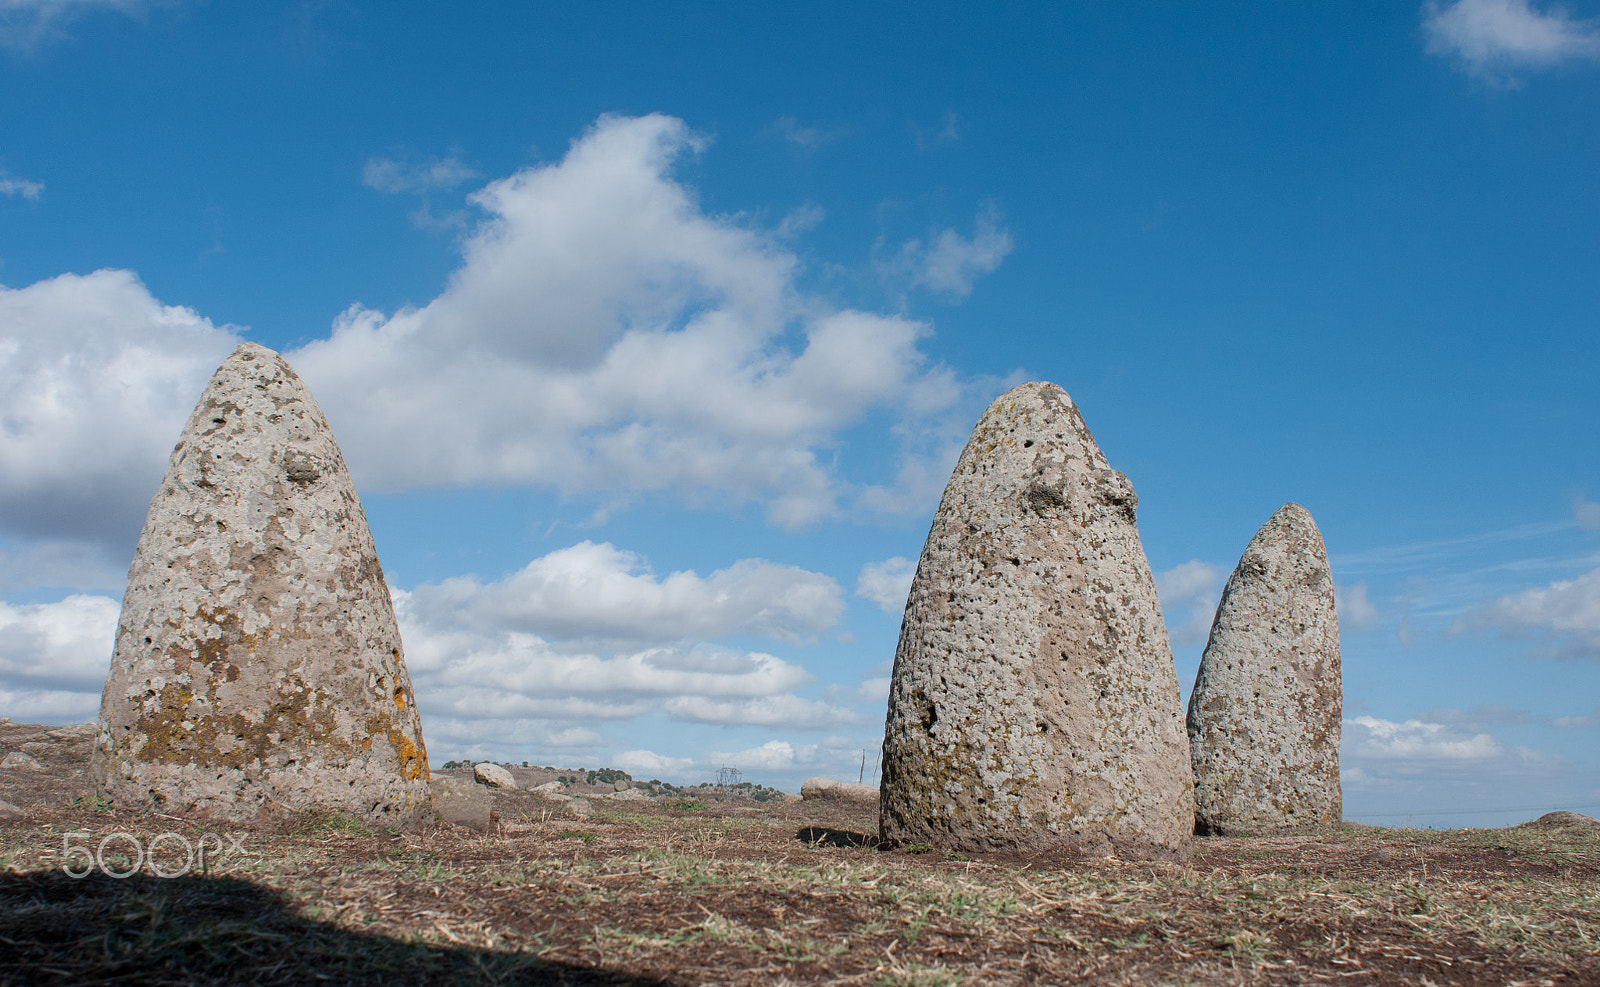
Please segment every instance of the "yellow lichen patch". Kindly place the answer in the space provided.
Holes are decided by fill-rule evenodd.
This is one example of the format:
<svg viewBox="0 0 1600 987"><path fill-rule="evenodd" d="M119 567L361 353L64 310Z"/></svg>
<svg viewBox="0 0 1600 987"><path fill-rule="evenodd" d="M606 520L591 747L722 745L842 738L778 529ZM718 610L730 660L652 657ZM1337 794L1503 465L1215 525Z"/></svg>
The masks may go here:
<svg viewBox="0 0 1600 987"><path fill-rule="evenodd" d="M393 695L395 703L399 710L404 711L407 706L407 697L403 688L396 688Z"/></svg>

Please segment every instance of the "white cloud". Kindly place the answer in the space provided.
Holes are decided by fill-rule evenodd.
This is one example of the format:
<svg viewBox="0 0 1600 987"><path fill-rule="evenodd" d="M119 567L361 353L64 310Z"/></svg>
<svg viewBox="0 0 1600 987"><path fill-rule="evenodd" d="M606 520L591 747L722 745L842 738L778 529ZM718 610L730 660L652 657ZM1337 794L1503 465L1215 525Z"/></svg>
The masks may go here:
<svg viewBox="0 0 1600 987"><path fill-rule="evenodd" d="M10 197L17 196L30 201L38 201L42 194L44 187L42 183L19 178L0 169L0 197Z"/></svg>
<svg viewBox="0 0 1600 987"><path fill-rule="evenodd" d="M828 576L757 560L744 560L703 578L690 571L660 577L650 574L638 557L608 544L584 543L546 555L506 579L485 585L469 577L393 594L423 714L455 721L454 736L463 741L487 735L489 721L520 717L547 720L623 720L657 710L684 722L819 729L857 721L853 709L794 695L814 677L802 667L770 654L737 650L699 642L736 633L754 633L791 640L831 627L842 608L841 589ZM469 728L472 720L487 721L482 731Z"/></svg>
<svg viewBox="0 0 1600 987"><path fill-rule="evenodd" d="M1592 712L1585 714L1557 717L1551 719L1551 725L1563 729L1600 729L1600 707L1596 707Z"/></svg>
<svg viewBox="0 0 1600 987"><path fill-rule="evenodd" d="M960 141L962 133L962 117L954 111L946 111L936 129L926 130L919 126L914 126L917 147L923 149L954 145Z"/></svg>
<svg viewBox="0 0 1600 987"><path fill-rule="evenodd" d="M1377 608L1369 601L1366 582L1358 582L1348 586L1335 585L1336 608L1341 633L1371 631L1377 624Z"/></svg>
<svg viewBox="0 0 1600 987"><path fill-rule="evenodd" d="M1380 760L1435 761L1459 762L1488 760L1504 755L1508 748L1489 733L1466 734L1448 725L1413 719L1399 723L1368 716L1345 719L1342 749L1355 757Z"/></svg>
<svg viewBox="0 0 1600 987"><path fill-rule="evenodd" d="M797 118L791 115L782 116L772 124L769 130L785 140L810 150L843 136L844 130L828 129L818 126L803 126L799 124Z"/></svg>
<svg viewBox="0 0 1600 987"><path fill-rule="evenodd" d="M646 750L632 750L613 755L610 759L611 763L637 778L643 779L649 777L681 777L698 763L692 758L665 756Z"/></svg>
<svg viewBox="0 0 1600 987"><path fill-rule="evenodd" d="M1551 642L1550 655L1557 658L1586 659L1600 658L1600 570L1594 570L1573 580L1558 581L1546 586L1503 597L1473 612L1462 624L1480 628L1497 627L1503 636L1514 636L1530 632L1539 632Z"/></svg>
<svg viewBox="0 0 1600 987"><path fill-rule="evenodd" d="M1573 19L1560 9L1536 10L1528 0L1459 0L1445 5L1432 0L1424 6L1424 25L1430 53L1459 57L1473 73L1490 77L1510 69L1544 67L1570 60L1600 58L1600 32L1592 22Z"/></svg>
<svg viewBox="0 0 1600 987"><path fill-rule="evenodd" d="M386 315L354 306L337 320L332 335L289 355L328 412L360 484L388 489L482 483L533 483L567 492L672 492L694 501L762 501L778 523L797 527L836 512L845 489L831 463L834 435L877 408L912 421L937 415L953 406L962 389L948 369L930 367L917 345L927 326L898 316L834 310L794 287L798 262L777 237L733 217L708 216L670 172L675 161L706 143L675 118L655 115L638 118L603 117L557 164L527 168L470 196L486 215L464 243L464 260L445 292L426 306ZM940 260L947 281L999 260L993 231L979 237L966 262Z"/></svg>
<svg viewBox="0 0 1600 987"><path fill-rule="evenodd" d="M440 626L491 628L566 638L673 642L684 638L707 639L744 631L793 642L831 627L844 607L841 588L829 576L757 559L745 559L703 578L689 570L656 578L638 556L605 543L587 542L549 553L503 579L486 585L469 576L414 588L410 596L411 610L418 618Z"/></svg>
<svg viewBox="0 0 1600 987"><path fill-rule="evenodd" d="M738 768L743 771L758 770L774 770L779 771L791 769L814 758L819 749L818 745L795 745L783 740L773 740L756 747L734 752L708 752L710 760Z"/></svg>
<svg viewBox="0 0 1600 987"><path fill-rule="evenodd" d="M83 276L67 274L20 289L0 288L0 531L31 539L59 537L127 545L138 532L168 456L206 381L240 340L231 327L217 327L188 308L160 305L130 272L105 270Z"/></svg>
<svg viewBox="0 0 1600 987"><path fill-rule="evenodd" d="M887 273L906 272L912 284L923 286L954 298L963 298L969 295L977 278L994 271L1014 247L1013 238L1000 226L996 210L988 209L978 214L974 235L970 238L963 237L953 229L942 230L927 245L919 240L912 240L903 245L897 259L887 267Z"/></svg>
<svg viewBox="0 0 1600 987"><path fill-rule="evenodd" d="M1573 499L1572 506L1575 520L1579 527L1585 530L1600 530L1600 504L1588 500L1580 496Z"/></svg>
<svg viewBox="0 0 1600 987"><path fill-rule="evenodd" d="M906 558L895 556L880 562L867 563L862 568L858 576L855 595L871 602L887 613L896 614L904 611L916 569L916 563Z"/></svg>
<svg viewBox="0 0 1600 987"><path fill-rule="evenodd" d="M860 722L860 716L852 709L820 701L807 700L791 694L776 696L731 700L713 699L701 696L684 696L667 701L663 708L676 719L692 722L788 727L795 729L823 729Z"/></svg>
<svg viewBox="0 0 1600 987"><path fill-rule="evenodd" d="M423 192L453 188L477 176L477 172L454 157L415 162L403 162L389 158L373 157L366 162L362 175L363 184L385 193Z"/></svg>
<svg viewBox="0 0 1600 987"><path fill-rule="evenodd" d="M74 595L53 603L14 605L0 603L0 714L21 721L43 719L92 720L109 666L120 607L117 602L102 596Z"/></svg>
<svg viewBox="0 0 1600 987"><path fill-rule="evenodd" d="M1219 598L1223 571L1217 566L1201 560L1192 560L1155 575L1156 587L1173 644L1199 647L1207 642ZM1181 608L1187 615L1179 621L1177 614Z"/></svg>
<svg viewBox="0 0 1600 987"><path fill-rule="evenodd" d="M136 15L152 4L153 0L0 0L0 44L18 50L29 50L45 39L64 36L64 25L78 15L98 9L119 11L129 15Z"/></svg>
<svg viewBox="0 0 1600 987"><path fill-rule="evenodd" d="M870 678L862 682L856 691L856 698L860 701L881 704L886 702L892 682L891 678L885 676Z"/></svg>

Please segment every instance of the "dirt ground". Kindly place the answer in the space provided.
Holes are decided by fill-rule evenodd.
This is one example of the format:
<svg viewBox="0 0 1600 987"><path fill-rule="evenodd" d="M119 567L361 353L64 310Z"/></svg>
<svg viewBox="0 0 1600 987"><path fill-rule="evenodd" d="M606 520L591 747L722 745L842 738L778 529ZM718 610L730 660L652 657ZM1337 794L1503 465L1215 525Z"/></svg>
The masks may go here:
<svg viewBox="0 0 1600 987"><path fill-rule="evenodd" d="M1439 832L1358 827L1325 837L1200 839L1185 864L947 854L918 847L875 849L875 806L719 799L591 800L587 817L525 792L498 794L492 833L441 827L422 832L375 831L342 817L308 815L247 829L117 809L89 792L85 769L91 738L52 728L0 722L0 755L22 750L44 769L0 769L0 796L22 813L0 825L0 984L803 984L1600 984L1600 828L1582 824Z"/></svg>

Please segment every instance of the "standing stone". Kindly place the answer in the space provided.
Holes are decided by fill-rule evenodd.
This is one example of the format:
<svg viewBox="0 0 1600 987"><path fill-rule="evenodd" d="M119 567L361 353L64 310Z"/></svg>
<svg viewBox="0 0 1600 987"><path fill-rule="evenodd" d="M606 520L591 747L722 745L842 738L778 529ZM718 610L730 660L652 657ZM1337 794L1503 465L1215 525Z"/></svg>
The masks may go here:
<svg viewBox="0 0 1600 987"><path fill-rule="evenodd" d="M997 399L978 422L943 495L912 584L894 665L883 754L881 829L885 839L964 849L1072 849L1140 855L1182 851L1192 831L1193 796L1176 674L1153 580L1135 525L1136 496L1126 476L1110 467L1069 396L1053 383L1020 384Z"/></svg>
<svg viewBox="0 0 1600 987"><path fill-rule="evenodd" d="M341 454L319 406L289 365L270 349L246 342L218 369L179 438L147 519L130 572L91 765L97 783L118 801L176 811L194 809L237 821L264 811L323 808L377 820L405 820L427 807L429 773L416 704L388 591L364 515Z"/></svg>
<svg viewBox="0 0 1600 987"><path fill-rule="evenodd" d="M1310 513L1292 502L1275 513L1250 542L1224 590L1190 700L1187 719L1196 791L1196 833L1217 835L1304 832L1339 828L1342 810L1339 764L1342 704L1340 647L1333 584L1323 541Z"/></svg>

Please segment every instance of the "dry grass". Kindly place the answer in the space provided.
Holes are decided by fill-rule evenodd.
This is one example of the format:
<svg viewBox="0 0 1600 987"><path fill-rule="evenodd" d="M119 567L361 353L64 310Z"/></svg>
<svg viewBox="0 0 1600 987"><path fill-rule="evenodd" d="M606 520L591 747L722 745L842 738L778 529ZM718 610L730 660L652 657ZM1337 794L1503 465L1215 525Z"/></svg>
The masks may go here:
<svg viewBox="0 0 1600 987"><path fill-rule="evenodd" d="M840 806L717 804L689 811L644 802L602 807L587 819L563 818L530 799L506 799L500 832L372 832L339 817L304 818L289 827L240 835L246 853L224 856L205 877L72 880L61 873L62 832L80 824L98 837L120 830L145 838L170 829L198 838L205 828L174 819L129 816L81 803L3 833L0 933L11 959L0 959L0 978L8 982L115 983L828 983L901 985L1075 983L1267 984L1324 982L1357 984L1600 983L1600 844L1595 831L1573 828L1435 832L1362 829L1324 838L1203 839L1187 865L1016 858L951 859L942 853L885 852L861 845L871 814Z"/></svg>
<svg viewBox="0 0 1600 987"><path fill-rule="evenodd" d="M376 831L338 816L304 816L276 826L232 833L241 850L211 854L204 872L185 877L71 878L62 872L64 834L88 831L91 846L115 832L148 841L166 831L197 840L214 829L198 821L120 812L85 792L86 741L39 748L47 773L0 774L0 796L26 809L29 819L0 825L0 984L42 984L742 984L984 985L993 984L1600 984L1600 828L1433 831L1357 829L1324 837L1198 840L1187 864L943 854L931 848L873 849L874 810L845 805L686 800L595 803L587 818L523 792L496 796L500 824L492 835L447 828L420 833ZM44 728L0 725L0 743L19 744ZM170 837L157 864L174 870Z"/></svg>

